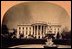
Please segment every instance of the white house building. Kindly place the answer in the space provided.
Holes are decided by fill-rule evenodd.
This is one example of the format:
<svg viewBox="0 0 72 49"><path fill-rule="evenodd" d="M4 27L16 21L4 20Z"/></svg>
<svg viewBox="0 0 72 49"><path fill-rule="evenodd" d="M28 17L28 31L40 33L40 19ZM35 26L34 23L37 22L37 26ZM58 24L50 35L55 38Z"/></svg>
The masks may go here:
<svg viewBox="0 0 72 49"><path fill-rule="evenodd" d="M37 39L41 39L44 38L47 33L51 33L55 34L54 37L56 37L58 32L59 34L61 30L61 25L50 25L42 23L34 23L36 24L26 25L19 25L17 26L17 30L16 37L19 38L29 38L30 36L28 35L31 35Z"/></svg>

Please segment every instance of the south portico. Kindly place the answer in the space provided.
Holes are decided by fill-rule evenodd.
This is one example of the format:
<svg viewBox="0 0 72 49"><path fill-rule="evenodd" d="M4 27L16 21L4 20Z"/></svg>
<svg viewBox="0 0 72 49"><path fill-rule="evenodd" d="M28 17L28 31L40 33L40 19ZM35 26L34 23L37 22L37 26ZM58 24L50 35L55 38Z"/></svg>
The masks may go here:
<svg viewBox="0 0 72 49"><path fill-rule="evenodd" d="M40 23L36 23L31 25L33 28L33 32L34 38L35 36L38 40L40 37L40 39L44 38L46 33L47 33L47 26L49 25L41 23Z"/></svg>

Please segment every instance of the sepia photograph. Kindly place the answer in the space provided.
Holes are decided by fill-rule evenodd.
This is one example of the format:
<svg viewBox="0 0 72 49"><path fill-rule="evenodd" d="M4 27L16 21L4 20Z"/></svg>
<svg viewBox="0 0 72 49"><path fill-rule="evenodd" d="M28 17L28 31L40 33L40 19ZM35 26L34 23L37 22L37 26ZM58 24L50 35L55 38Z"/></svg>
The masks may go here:
<svg viewBox="0 0 72 49"><path fill-rule="evenodd" d="M1 1L1 48L71 48L71 1Z"/></svg>

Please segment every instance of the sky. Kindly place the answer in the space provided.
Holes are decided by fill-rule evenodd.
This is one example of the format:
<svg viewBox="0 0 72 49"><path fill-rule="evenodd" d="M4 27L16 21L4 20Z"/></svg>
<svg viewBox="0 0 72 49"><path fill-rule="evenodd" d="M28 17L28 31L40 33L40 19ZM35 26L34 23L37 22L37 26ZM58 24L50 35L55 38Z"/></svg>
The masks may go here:
<svg viewBox="0 0 72 49"><path fill-rule="evenodd" d="M64 26L67 26L70 31L71 27L70 29L71 25L71 2L69 1L51 1L40 3L36 2L36 3L31 2L33 3L25 3L27 2L25 1L22 2L26 2L24 3L21 2L23 1L2 1L1 4L1 22L2 24L3 17L4 15L5 20L4 21L5 25L6 23L9 28L16 27L17 24L26 24L40 21L48 23L55 23L60 24ZM21 4L18 3L22 3L23 4ZM16 4L20 4L19 5L18 5ZM14 6L15 5L17 6ZM14 8L11 8L12 7Z"/></svg>

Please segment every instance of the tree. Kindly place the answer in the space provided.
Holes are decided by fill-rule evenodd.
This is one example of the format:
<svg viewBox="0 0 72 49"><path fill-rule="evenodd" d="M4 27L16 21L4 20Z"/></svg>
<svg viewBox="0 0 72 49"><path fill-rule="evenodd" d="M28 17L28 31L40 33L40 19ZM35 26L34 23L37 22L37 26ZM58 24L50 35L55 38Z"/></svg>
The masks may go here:
<svg viewBox="0 0 72 49"><path fill-rule="evenodd" d="M70 39L71 37L71 31L68 31L68 28L66 26L63 30L62 34L61 34L63 39Z"/></svg>
<svg viewBox="0 0 72 49"><path fill-rule="evenodd" d="M2 34L1 38L5 38L9 38L9 34L7 25L2 24L2 30L1 34ZM2 37L2 36L3 36L4 37Z"/></svg>
<svg viewBox="0 0 72 49"><path fill-rule="evenodd" d="M8 27L6 25L2 25L2 34L8 34Z"/></svg>

